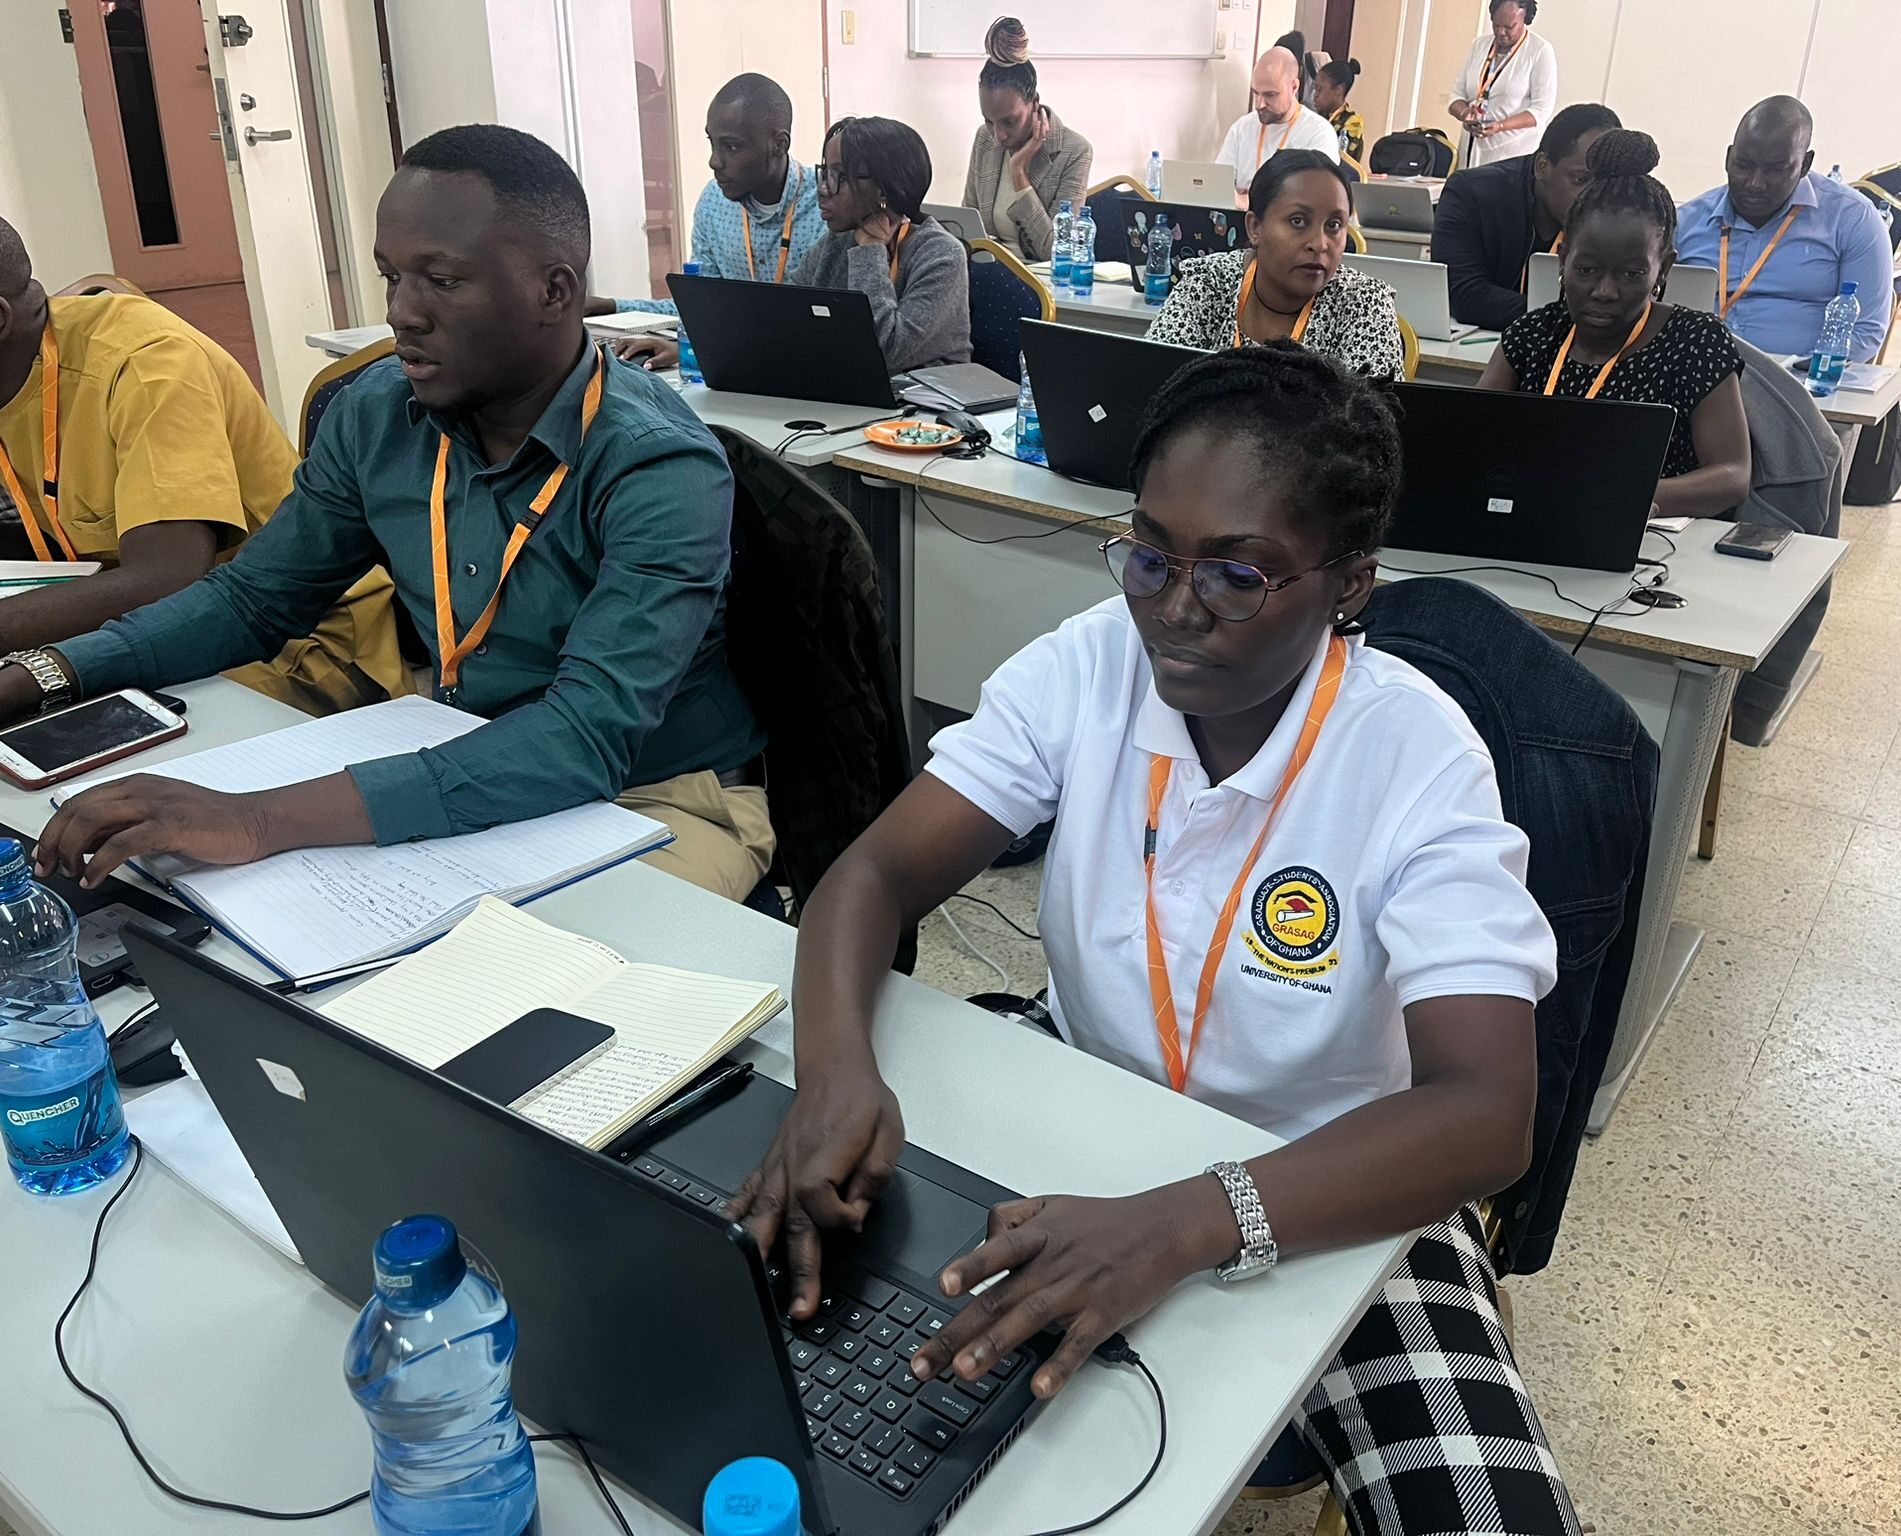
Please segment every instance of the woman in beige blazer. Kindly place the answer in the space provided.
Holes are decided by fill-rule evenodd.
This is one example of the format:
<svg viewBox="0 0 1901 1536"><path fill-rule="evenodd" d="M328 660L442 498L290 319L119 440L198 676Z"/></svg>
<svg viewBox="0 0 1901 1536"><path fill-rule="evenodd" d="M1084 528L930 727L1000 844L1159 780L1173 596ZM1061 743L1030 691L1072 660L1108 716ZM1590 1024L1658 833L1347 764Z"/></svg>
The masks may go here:
<svg viewBox="0 0 1901 1536"><path fill-rule="evenodd" d="M1086 191L1094 151L1083 137L1067 127L1039 99L1035 66L1029 62L1028 33L1017 18L1003 17L993 24L985 41L988 58L979 78L979 98L984 121L973 144L963 197L964 205L978 210L991 237L1030 262L1050 258L1057 205L1065 199L1080 207Z"/></svg>

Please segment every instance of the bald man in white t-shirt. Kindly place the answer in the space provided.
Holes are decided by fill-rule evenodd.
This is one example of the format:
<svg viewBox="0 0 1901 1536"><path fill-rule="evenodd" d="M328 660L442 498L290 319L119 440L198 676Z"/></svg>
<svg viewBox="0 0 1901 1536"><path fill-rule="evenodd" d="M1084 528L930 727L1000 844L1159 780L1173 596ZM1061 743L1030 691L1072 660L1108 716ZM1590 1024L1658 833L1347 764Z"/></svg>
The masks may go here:
<svg viewBox="0 0 1901 1536"><path fill-rule="evenodd" d="M1216 161L1233 168L1237 206L1246 206L1248 190L1261 165L1283 149L1316 149L1337 161L1339 157L1339 137L1327 119L1299 102L1300 68L1291 51L1277 46L1264 53L1255 66L1251 80L1250 102L1252 110L1231 126Z"/></svg>

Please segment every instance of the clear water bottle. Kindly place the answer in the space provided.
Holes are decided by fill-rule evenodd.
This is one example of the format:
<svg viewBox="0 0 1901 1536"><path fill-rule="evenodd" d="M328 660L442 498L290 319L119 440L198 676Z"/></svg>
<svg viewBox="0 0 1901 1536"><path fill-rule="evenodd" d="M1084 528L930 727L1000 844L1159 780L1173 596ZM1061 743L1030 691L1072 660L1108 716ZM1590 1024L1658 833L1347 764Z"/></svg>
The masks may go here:
<svg viewBox="0 0 1901 1536"><path fill-rule="evenodd" d="M1348 156L1352 155L1352 138L1348 130L1342 129L1337 134L1341 156Z"/></svg>
<svg viewBox="0 0 1901 1536"><path fill-rule="evenodd" d="M1845 181L1840 163L1835 163L1828 174L1828 179L1838 185L1844 185Z"/></svg>
<svg viewBox="0 0 1901 1536"><path fill-rule="evenodd" d="M438 1215L417 1215L398 1221L379 1235L374 1248L375 1293L360 1314L345 1349L346 1384L369 1420L373 1441L372 1512L378 1536L538 1536L540 1528L534 1458L511 1401L510 1373L517 1340L515 1320L497 1281L478 1253L466 1259L452 1222Z"/></svg>
<svg viewBox="0 0 1901 1536"><path fill-rule="evenodd" d="M1161 150L1157 149L1152 151L1148 161L1146 187L1151 196L1159 200L1162 195L1164 176L1164 163Z"/></svg>
<svg viewBox="0 0 1901 1536"><path fill-rule="evenodd" d="M1168 297L1172 284L1173 233L1168 219L1158 216L1154 221L1149 233L1147 244L1144 292L1146 303L1151 306L1162 306Z"/></svg>
<svg viewBox="0 0 1901 1536"><path fill-rule="evenodd" d="M682 381L687 384L704 384L704 378L683 322L678 329L677 337L679 353L678 370ZM683 275L699 276L700 268L698 262L688 261L682 266Z"/></svg>
<svg viewBox="0 0 1901 1536"><path fill-rule="evenodd" d="M1097 228L1090 210L1086 204L1076 214L1071 245L1071 265L1070 284L1073 292L1079 299L1092 296L1095 278Z"/></svg>
<svg viewBox="0 0 1901 1536"><path fill-rule="evenodd" d="M1830 301L1825 311L1823 326L1812 353L1808 383L1811 394L1820 398L1827 398L1836 392L1852 352L1854 332L1860 313L1856 281L1844 281L1837 297Z"/></svg>
<svg viewBox="0 0 1901 1536"><path fill-rule="evenodd" d="M1043 443L1039 418L1026 359L1020 355L1019 364L1019 388L1014 443L1015 456L1022 461L1039 464L1047 463Z"/></svg>
<svg viewBox="0 0 1901 1536"><path fill-rule="evenodd" d="M115 1174L129 1156L130 1142L103 1026L83 990L77 959L78 924L71 909L59 896L32 881L21 845L12 838L0 838L0 1132L12 1173L24 1188L37 1195L62 1195L89 1188Z"/></svg>
<svg viewBox="0 0 1901 1536"><path fill-rule="evenodd" d="M1054 223L1051 263L1052 286L1058 291L1066 291L1070 288L1074 215L1072 202L1066 199L1060 201Z"/></svg>
<svg viewBox="0 0 1901 1536"><path fill-rule="evenodd" d="M801 1536L801 1506L797 1483L791 1471L775 1459L750 1456L727 1464L709 1483L702 1502L702 1536Z"/></svg>

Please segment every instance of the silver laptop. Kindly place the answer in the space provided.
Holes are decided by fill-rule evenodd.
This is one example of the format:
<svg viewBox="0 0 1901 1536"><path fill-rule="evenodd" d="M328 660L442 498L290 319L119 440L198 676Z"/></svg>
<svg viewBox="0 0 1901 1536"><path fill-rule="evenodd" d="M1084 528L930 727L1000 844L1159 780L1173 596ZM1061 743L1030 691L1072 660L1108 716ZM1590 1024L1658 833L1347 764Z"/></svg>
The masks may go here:
<svg viewBox="0 0 1901 1536"><path fill-rule="evenodd" d="M967 244L976 239L989 237L982 214L976 209L951 205L924 203L921 211L927 216L933 218L947 230Z"/></svg>
<svg viewBox="0 0 1901 1536"><path fill-rule="evenodd" d="M1474 332L1478 327L1453 323L1450 313L1448 269L1443 263L1359 254L1349 250L1342 263L1386 283L1394 290L1398 312L1408 321L1421 339L1451 341Z"/></svg>
<svg viewBox="0 0 1901 1536"><path fill-rule="evenodd" d="M1234 204L1235 174L1233 167L1217 162L1164 161L1161 201L1203 207L1232 208Z"/></svg>
<svg viewBox="0 0 1901 1536"><path fill-rule="evenodd" d="M1430 234L1434 226L1434 205L1431 186L1422 183L1402 181L1363 181L1354 188L1354 210L1362 230L1371 231Z"/></svg>
<svg viewBox="0 0 1901 1536"><path fill-rule="evenodd" d="M1679 262L1672 269L1665 287L1665 301L1679 307L1705 313L1715 313L1719 279L1716 268ZM1561 295L1561 257L1554 253L1536 253L1530 259L1527 283L1528 308L1535 309L1557 302Z"/></svg>

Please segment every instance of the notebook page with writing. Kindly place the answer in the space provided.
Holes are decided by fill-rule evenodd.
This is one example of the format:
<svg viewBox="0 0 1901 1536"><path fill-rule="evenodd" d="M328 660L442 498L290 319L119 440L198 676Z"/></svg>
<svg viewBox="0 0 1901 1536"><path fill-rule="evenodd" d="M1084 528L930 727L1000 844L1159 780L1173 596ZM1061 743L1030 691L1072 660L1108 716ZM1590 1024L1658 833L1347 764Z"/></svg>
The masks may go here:
<svg viewBox="0 0 1901 1536"><path fill-rule="evenodd" d="M521 1113L544 1127L596 1148L604 1146L734 1045L748 1037L784 1005L772 984L681 971L666 967L630 964L567 1005L568 1011L613 1026L618 1038L613 1048L524 1107Z"/></svg>
<svg viewBox="0 0 1901 1536"><path fill-rule="evenodd" d="M330 1018L433 1071L526 1014L545 1007L575 1012L577 999L627 966L609 947L553 927L492 898L484 898L473 913L438 942L327 1004L322 1010Z"/></svg>

